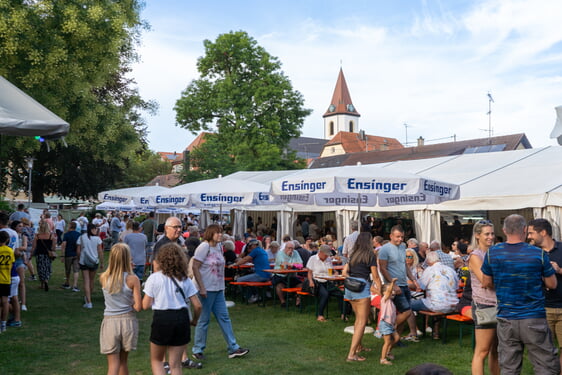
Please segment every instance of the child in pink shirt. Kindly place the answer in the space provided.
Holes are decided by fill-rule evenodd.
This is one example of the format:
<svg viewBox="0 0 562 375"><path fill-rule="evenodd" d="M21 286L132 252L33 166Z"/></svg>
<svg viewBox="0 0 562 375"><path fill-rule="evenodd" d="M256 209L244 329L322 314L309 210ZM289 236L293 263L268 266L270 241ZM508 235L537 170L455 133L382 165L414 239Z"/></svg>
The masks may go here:
<svg viewBox="0 0 562 375"><path fill-rule="evenodd" d="M399 340L399 335L396 331L396 307L393 302L394 294L393 289L397 279L393 278L390 284L383 285L382 290L383 295L381 301L380 318L378 328L379 332L383 335L384 341L381 354L380 363L384 365L392 365L391 360L395 359L391 353L391 349Z"/></svg>

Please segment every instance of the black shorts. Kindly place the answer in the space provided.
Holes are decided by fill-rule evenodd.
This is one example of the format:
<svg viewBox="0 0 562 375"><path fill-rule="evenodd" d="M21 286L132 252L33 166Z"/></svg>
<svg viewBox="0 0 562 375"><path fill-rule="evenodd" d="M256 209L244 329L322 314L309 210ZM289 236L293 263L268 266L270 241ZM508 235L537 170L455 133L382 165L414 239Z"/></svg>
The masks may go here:
<svg viewBox="0 0 562 375"><path fill-rule="evenodd" d="M297 285L302 283L302 279L301 281L296 275L291 276L283 277L277 275L273 275L272 280L272 285L276 285L276 284L280 283L284 284L286 288L292 288L297 286Z"/></svg>
<svg viewBox="0 0 562 375"><path fill-rule="evenodd" d="M85 265L81 264L79 264L79 269L85 271L83 270L96 271L98 269L99 265L98 263L95 267L89 267Z"/></svg>
<svg viewBox="0 0 562 375"><path fill-rule="evenodd" d="M153 315L153 319L151 327L150 341L156 345L165 346L180 346L185 345L190 342L190 337L191 331L188 310L186 308L179 310L154 310Z"/></svg>
<svg viewBox="0 0 562 375"><path fill-rule="evenodd" d="M0 297L9 297L11 293L11 284L0 284Z"/></svg>

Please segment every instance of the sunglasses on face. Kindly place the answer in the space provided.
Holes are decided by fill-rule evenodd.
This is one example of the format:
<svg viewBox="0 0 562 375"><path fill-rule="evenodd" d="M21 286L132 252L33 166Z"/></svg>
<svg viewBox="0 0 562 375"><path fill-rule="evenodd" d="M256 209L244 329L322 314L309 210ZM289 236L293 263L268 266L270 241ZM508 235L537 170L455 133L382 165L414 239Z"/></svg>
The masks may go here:
<svg viewBox="0 0 562 375"><path fill-rule="evenodd" d="M484 225L488 225L493 223L489 220L481 220L477 222L479 223L478 224Z"/></svg>
<svg viewBox="0 0 562 375"><path fill-rule="evenodd" d="M413 256L411 255L407 255L406 258L409 259L413 259Z"/></svg>

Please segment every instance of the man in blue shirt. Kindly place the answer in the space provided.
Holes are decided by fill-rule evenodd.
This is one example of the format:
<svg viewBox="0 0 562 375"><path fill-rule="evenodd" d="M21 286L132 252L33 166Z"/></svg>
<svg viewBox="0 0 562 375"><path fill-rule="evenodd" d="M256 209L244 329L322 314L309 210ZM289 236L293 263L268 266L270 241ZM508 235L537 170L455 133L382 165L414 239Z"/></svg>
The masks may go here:
<svg viewBox="0 0 562 375"><path fill-rule="evenodd" d="M540 249L525 242L527 229L525 219L519 215L509 215L504 221L503 230L507 238L506 242L495 245L490 248L482 266L484 288L495 288L498 302L497 326L499 361L502 375L520 374L522 366L523 353L526 346L535 374L547 374L558 375L560 371L560 364L555 352L550 331L546 319L543 285L549 289L555 289L558 283L547 253Z"/></svg>
<svg viewBox="0 0 562 375"><path fill-rule="evenodd" d="M249 274L238 278L237 282L265 282L270 280L271 274L270 274L262 270L270 268L268 256L265 250L260 245L259 240L253 239L248 242L247 247L248 255L237 260L232 266L238 266L250 262L254 263L254 269L255 273ZM249 304L257 301L258 297L256 288L252 288L252 295L248 299Z"/></svg>

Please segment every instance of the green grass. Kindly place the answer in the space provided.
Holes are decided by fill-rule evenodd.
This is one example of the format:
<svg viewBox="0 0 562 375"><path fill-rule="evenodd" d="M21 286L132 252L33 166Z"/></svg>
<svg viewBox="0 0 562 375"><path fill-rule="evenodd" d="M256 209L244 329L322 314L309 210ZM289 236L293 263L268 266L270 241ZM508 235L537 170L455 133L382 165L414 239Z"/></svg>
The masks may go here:
<svg viewBox="0 0 562 375"><path fill-rule="evenodd" d="M431 362L439 363L459 375L470 374L470 362L472 354L469 332L465 336L463 345L459 347L456 327L450 327L447 345L426 337L419 343L411 343L407 347L394 349L396 359L393 366L378 365L382 341L371 335L365 335L364 345L373 348L373 352L366 353L367 361L360 363L345 363L351 336L342 330L353 322L345 323L338 319L331 319L325 323L316 322L312 310L302 313L292 310L288 312L269 302L265 308L254 305L243 305L237 301L235 306L229 310L238 342L241 346L250 348L250 353L244 358L228 359L224 339L213 319L210 328L203 370L184 370L184 373L193 372L200 374L226 375L245 374L372 374L403 374L410 368L420 363ZM99 327L103 317L103 298L98 287L93 297L94 309L82 309L83 294L61 289L63 266L58 259L53 265L54 271L50 284L51 289L48 293L38 289L39 282L27 282L29 312L22 312L23 328L11 328L0 336L0 373L5 375L12 374L46 375L51 374L105 374L107 370L105 356L99 353ZM148 310L138 314L140 329L138 349L129 356L130 374L151 374L149 356L149 336L152 313ZM329 309L330 318L337 316L335 302ZM532 373L527 362L523 373Z"/></svg>

